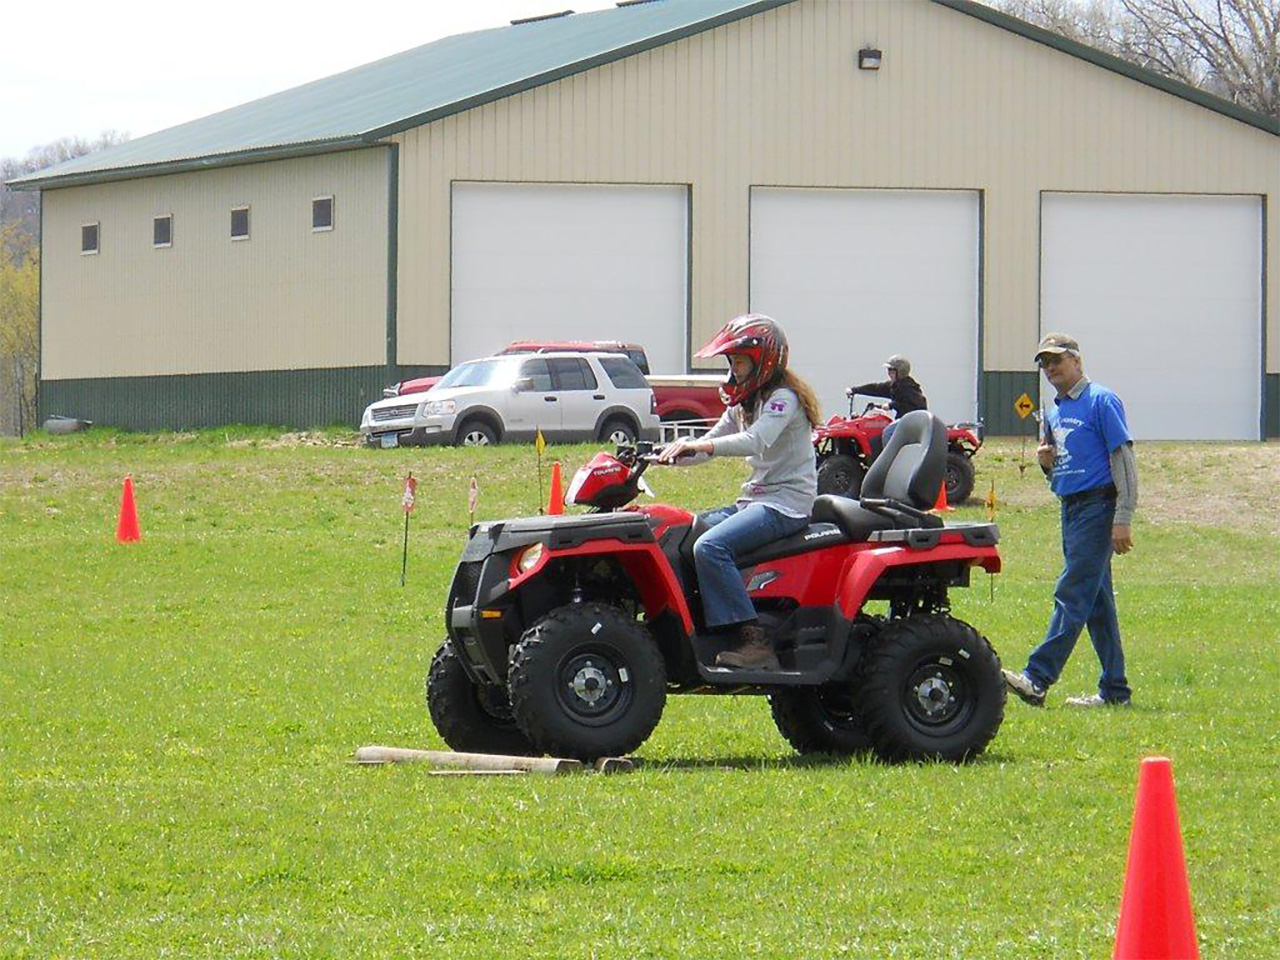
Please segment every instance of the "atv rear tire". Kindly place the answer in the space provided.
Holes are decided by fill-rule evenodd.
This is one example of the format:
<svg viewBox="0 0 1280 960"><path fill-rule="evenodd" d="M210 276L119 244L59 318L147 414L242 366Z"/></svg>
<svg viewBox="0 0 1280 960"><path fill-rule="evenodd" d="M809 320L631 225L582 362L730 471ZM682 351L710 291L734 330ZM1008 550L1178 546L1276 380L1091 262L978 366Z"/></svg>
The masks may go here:
<svg viewBox="0 0 1280 960"><path fill-rule="evenodd" d="M517 726L504 691L495 685L476 685L466 673L451 643L446 641L434 655L428 674L426 689L427 704L434 726L448 745L456 751L517 756L535 755L536 748Z"/></svg>
<svg viewBox="0 0 1280 960"><path fill-rule="evenodd" d="M975 482L975 469L970 458L952 448L947 455L945 474L945 485L948 505L957 505L966 502L973 493Z"/></svg>
<svg viewBox="0 0 1280 960"><path fill-rule="evenodd" d="M774 722L782 736L800 753L856 754L869 751L872 745L856 707L857 687L849 683L832 683L816 688L782 688L768 695Z"/></svg>
<svg viewBox="0 0 1280 960"><path fill-rule="evenodd" d="M636 749L647 739L662 715L666 694L665 663L647 628L612 605L593 602L567 605L550 612L525 632L511 659L508 688L517 725L538 749L551 755L591 761L601 757L622 756Z"/></svg>
<svg viewBox="0 0 1280 960"><path fill-rule="evenodd" d="M828 457L822 461L817 470L817 490L819 494L829 494L855 499L859 497L865 471L861 463L854 457L843 454L837 454Z"/></svg>
<svg viewBox="0 0 1280 960"><path fill-rule="evenodd" d="M946 615L916 615L888 622L864 656L860 671L862 683L858 701L860 715L877 754L889 761L936 759L958 762L974 758L983 751L1002 724L1006 695L999 658L988 642L969 625Z"/></svg>

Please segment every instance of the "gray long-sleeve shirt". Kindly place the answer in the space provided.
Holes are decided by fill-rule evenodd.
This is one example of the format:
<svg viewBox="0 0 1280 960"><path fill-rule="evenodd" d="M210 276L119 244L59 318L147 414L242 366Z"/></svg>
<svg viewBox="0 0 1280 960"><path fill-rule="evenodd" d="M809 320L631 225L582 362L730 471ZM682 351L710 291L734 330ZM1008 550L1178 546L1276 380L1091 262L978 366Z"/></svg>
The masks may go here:
<svg viewBox="0 0 1280 960"><path fill-rule="evenodd" d="M817 492L816 462L812 442L812 430L799 399L792 390L780 386L763 399L754 398L757 405L756 416L748 427L740 406L729 407L715 425L701 439L711 440L713 456L745 456L752 472L742 491L739 503L762 503L792 517L806 518L810 515Z"/></svg>
<svg viewBox="0 0 1280 960"><path fill-rule="evenodd" d="M1136 459L1132 445L1127 443L1121 445L1111 452L1109 460L1113 483L1117 491L1117 500L1113 524L1130 526L1138 500L1138 473Z"/></svg>

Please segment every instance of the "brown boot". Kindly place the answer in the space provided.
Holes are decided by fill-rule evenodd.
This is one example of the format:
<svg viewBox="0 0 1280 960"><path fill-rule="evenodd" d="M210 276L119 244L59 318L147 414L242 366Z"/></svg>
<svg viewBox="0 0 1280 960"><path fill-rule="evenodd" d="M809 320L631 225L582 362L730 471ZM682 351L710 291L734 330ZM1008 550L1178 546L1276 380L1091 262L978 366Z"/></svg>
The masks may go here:
<svg viewBox="0 0 1280 960"><path fill-rule="evenodd" d="M716 665L744 669L767 670L780 670L781 666L771 644L767 640L764 630L757 625L749 624L742 627L740 633L740 645L734 650L722 652L716 658Z"/></svg>

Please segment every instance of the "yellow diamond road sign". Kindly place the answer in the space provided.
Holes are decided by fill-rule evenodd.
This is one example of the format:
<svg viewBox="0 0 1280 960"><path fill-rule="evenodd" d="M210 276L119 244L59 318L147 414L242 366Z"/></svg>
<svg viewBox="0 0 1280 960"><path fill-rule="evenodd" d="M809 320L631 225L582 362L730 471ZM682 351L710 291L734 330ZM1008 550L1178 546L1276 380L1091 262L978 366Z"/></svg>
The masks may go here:
<svg viewBox="0 0 1280 960"><path fill-rule="evenodd" d="M1020 418L1024 419L1031 413L1034 408L1033 402L1027 393L1024 392L1015 402L1014 407Z"/></svg>

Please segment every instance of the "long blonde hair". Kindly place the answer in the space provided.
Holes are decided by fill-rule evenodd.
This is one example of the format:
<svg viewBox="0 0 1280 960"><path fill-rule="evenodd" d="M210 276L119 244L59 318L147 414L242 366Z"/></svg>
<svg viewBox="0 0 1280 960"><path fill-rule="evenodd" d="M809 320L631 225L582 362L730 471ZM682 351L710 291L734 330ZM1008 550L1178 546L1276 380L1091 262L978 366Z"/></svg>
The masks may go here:
<svg viewBox="0 0 1280 960"><path fill-rule="evenodd" d="M758 394L759 401L752 412L744 411L748 425L755 420L754 415L773 392L780 388L786 388L795 393L811 427L816 427L822 423L820 404L812 387L801 377L789 369L785 369L781 374L773 379L769 386Z"/></svg>

